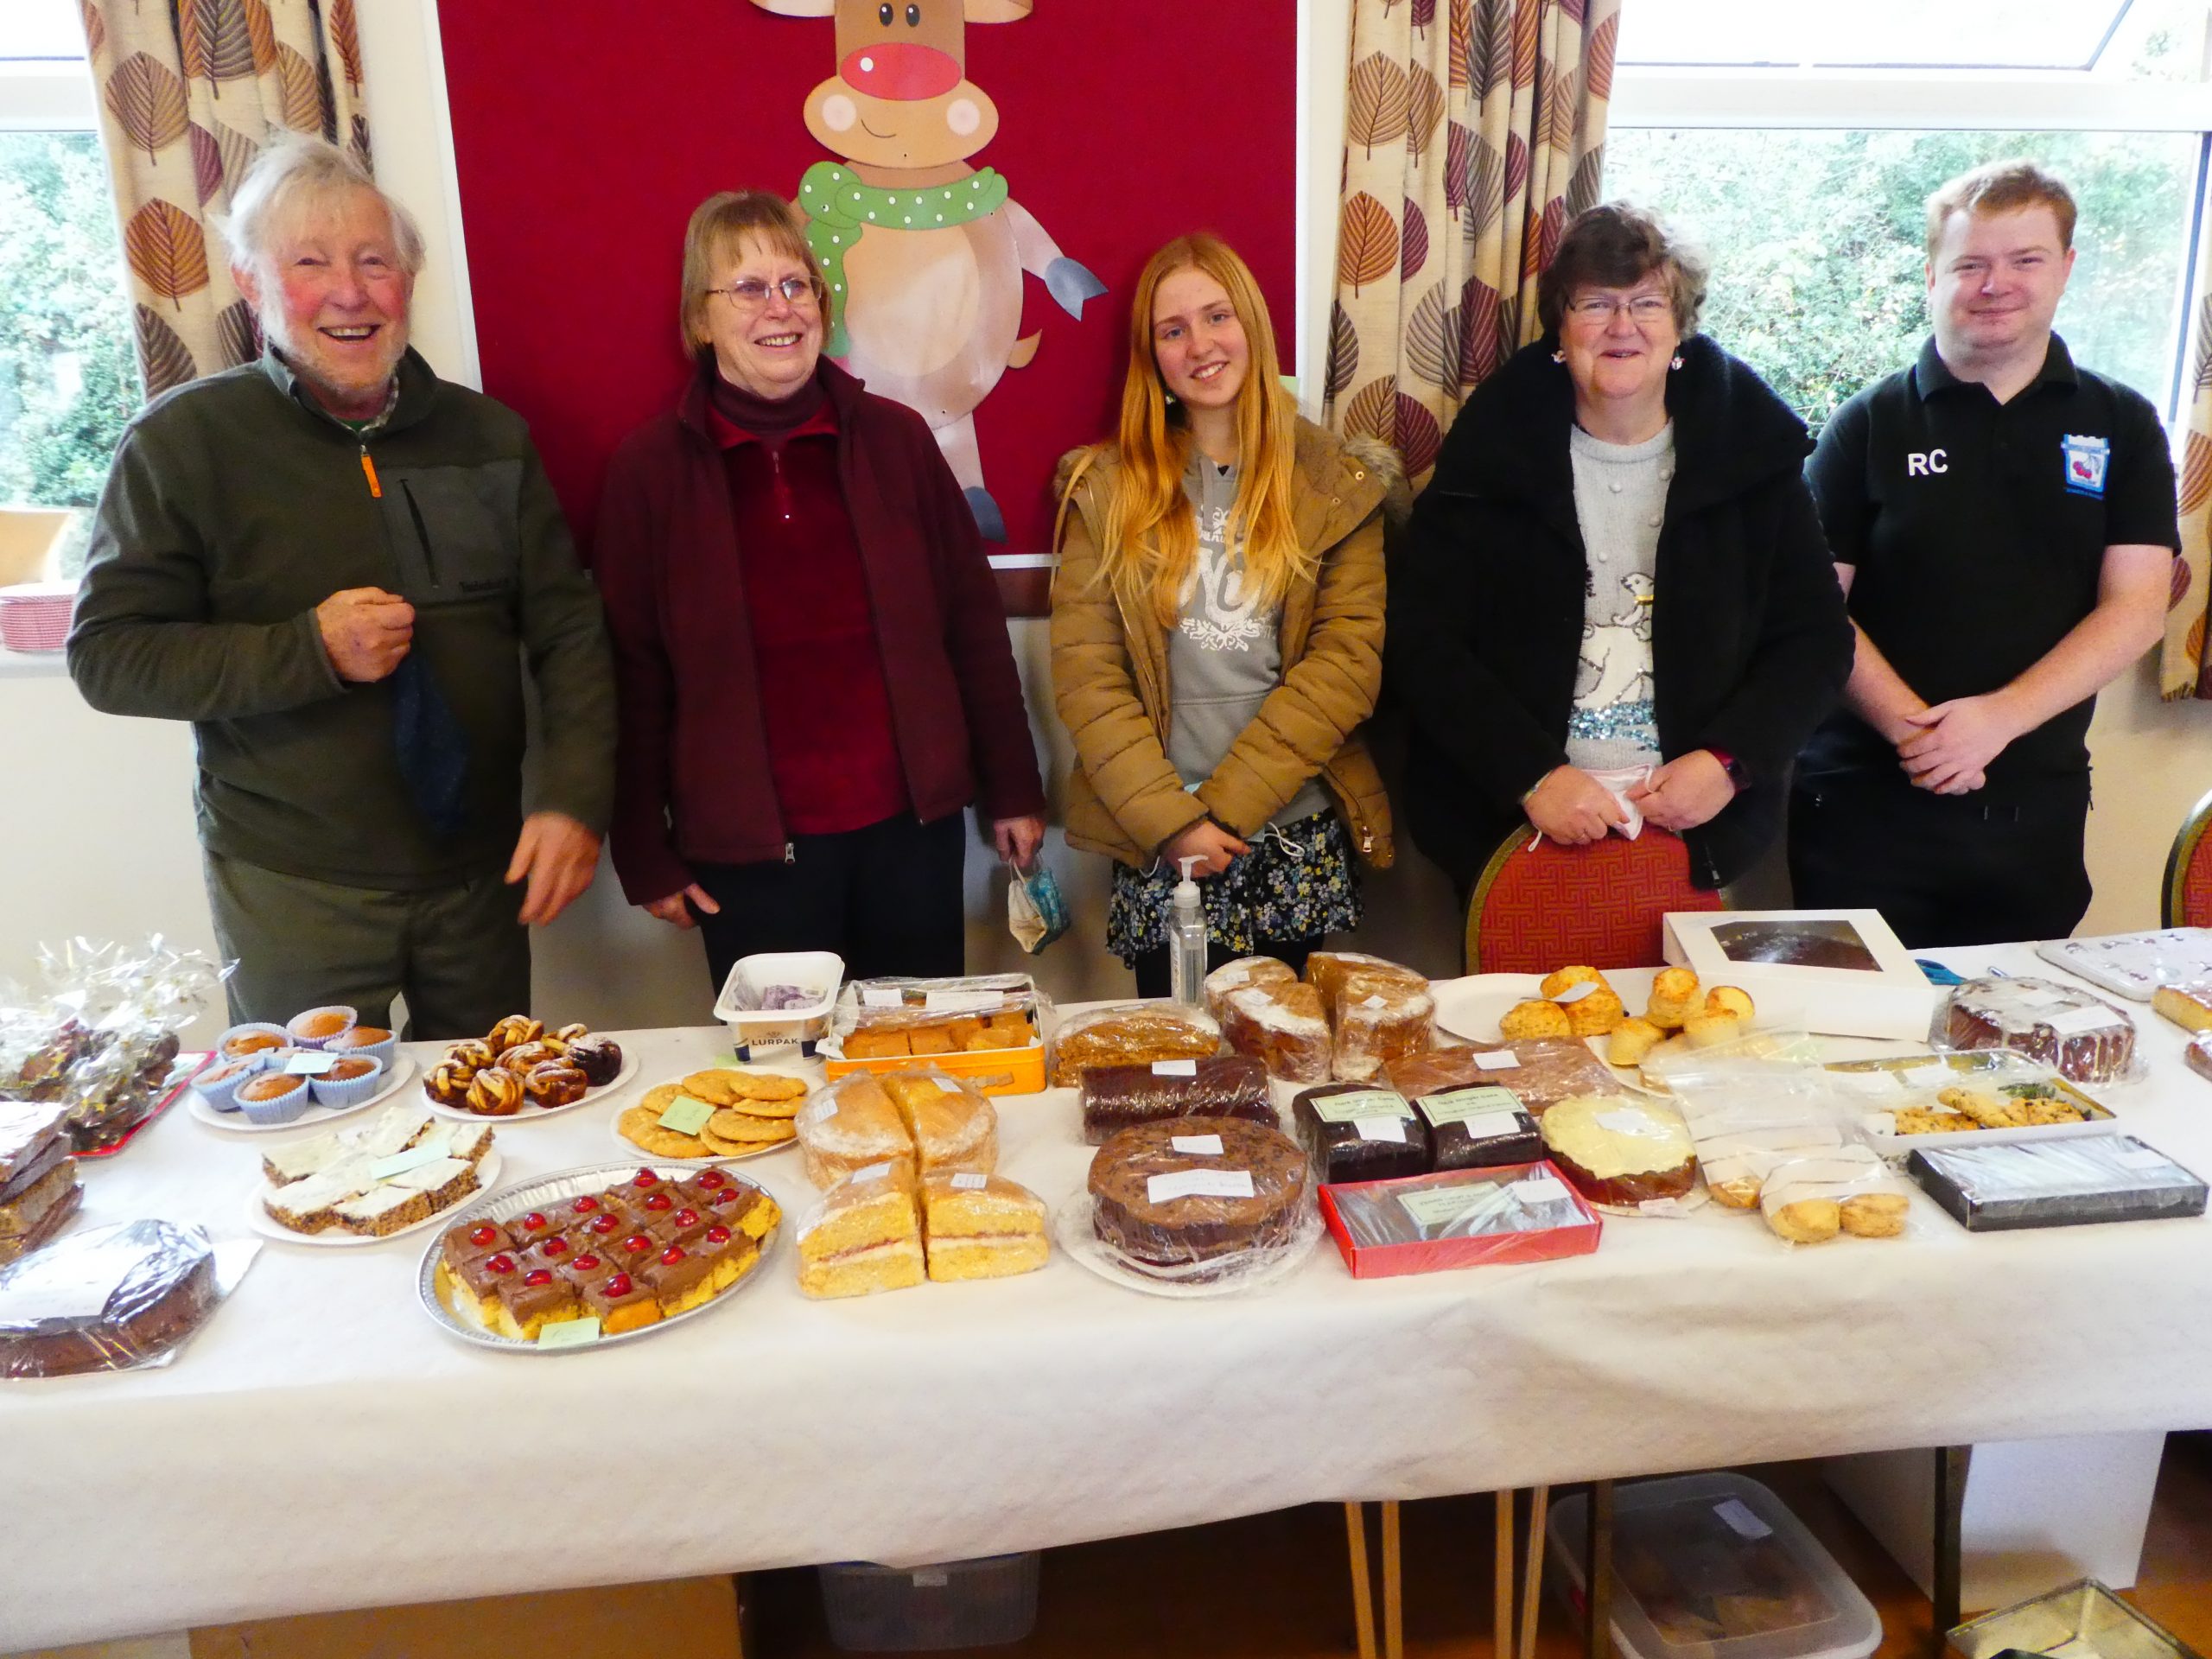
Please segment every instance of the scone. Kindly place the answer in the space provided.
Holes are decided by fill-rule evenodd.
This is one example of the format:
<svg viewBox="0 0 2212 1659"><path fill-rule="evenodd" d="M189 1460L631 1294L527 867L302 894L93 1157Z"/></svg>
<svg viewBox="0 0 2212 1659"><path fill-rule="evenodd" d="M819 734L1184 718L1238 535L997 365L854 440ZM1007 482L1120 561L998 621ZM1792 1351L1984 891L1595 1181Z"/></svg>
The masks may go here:
<svg viewBox="0 0 2212 1659"><path fill-rule="evenodd" d="M1626 1017L1612 1029L1609 1038L1606 1058L1616 1066L1632 1066L1639 1065L1652 1048L1662 1039L1665 1033L1657 1026L1643 1017Z"/></svg>
<svg viewBox="0 0 2212 1659"><path fill-rule="evenodd" d="M1556 999L1572 986L1583 983L1593 983L1610 988L1608 982L1597 969L1586 965L1574 965L1560 969L1547 976L1540 985L1540 995L1546 999Z"/></svg>
<svg viewBox="0 0 2212 1659"><path fill-rule="evenodd" d="M1598 988L1563 1005L1573 1035L1582 1037L1608 1034L1618 1027L1626 1015L1622 1000L1611 987L1601 982Z"/></svg>
<svg viewBox="0 0 2212 1659"><path fill-rule="evenodd" d="M1734 1040L1742 1034L1742 1023L1734 1014L1694 1013L1686 1016L1682 1022L1682 1033L1693 1047L1708 1047Z"/></svg>
<svg viewBox="0 0 2212 1659"><path fill-rule="evenodd" d="M1694 971L1685 967L1672 967L1662 970L1655 979L1645 1017L1653 1024L1669 1031L1680 1027L1689 1014L1697 1011L1698 978Z"/></svg>
<svg viewBox="0 0 2212 1659"><path fill-rule="evenodd" d="M1501 1038L1508 1041L1554 1038L1570 1038L1575 1034L1567 1010L1549 1001L1531 999L1515 1005L1500 1020Z"/></svg>
<svg viewBox="0 0 2212 1659"><path fill-rule="evenodd" d="M1706 997L1705 1012L1710 1015L1732 1014L1748 1027L1755 1017L1754 1003L1748 993L1735 986L1723 985L1712 988Z"/></svg>
<svg viewBox="0 0 2212 1659"><path fill-rule="evenodd" d="M1824 1243L1835 1237L1841 1229L1840 1205L1833 1198L1807 1198L1775 1207L1767 1212L1766 1218L1773 1232L1788 1242L1800 1243Z"/></svg>
<svg viewBox="0 0 2212 1659"><path fill-rule="evenodd" d="M1867 1193L1844 1198L1838 1208L1842 1231L1858 1237L1893 1237L1903 1231L1910 1204L1905 1195L1897 1193Z"/></svg>

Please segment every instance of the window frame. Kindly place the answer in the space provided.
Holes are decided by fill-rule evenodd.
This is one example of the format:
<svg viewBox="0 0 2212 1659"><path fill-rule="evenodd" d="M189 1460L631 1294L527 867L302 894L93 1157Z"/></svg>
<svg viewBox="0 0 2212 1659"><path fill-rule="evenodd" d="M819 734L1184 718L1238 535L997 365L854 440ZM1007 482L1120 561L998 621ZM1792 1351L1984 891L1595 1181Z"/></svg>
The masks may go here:
<svg viewBox="0 0 2212 1659"><path fill-rule="evenodd" d="M80 57L75 60L0 60L0 130L23 131L97 132L99 125L89 60Z"/></svg>

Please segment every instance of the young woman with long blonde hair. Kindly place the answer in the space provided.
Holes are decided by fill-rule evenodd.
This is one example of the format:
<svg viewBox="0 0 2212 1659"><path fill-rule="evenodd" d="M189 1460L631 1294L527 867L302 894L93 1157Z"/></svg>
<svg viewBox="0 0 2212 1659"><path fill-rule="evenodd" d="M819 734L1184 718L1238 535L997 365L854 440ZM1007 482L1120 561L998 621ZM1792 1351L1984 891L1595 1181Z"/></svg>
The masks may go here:
<svg viewBox="0 0 2212 1659"><path fill-rule="evenodd" d="M1300 416L1280 383L1273 329L1250 270L1217 237L1181 237L1153 256L1137 283L1117 435L1065 461L1051 638L1055 701L1077 751L1066 808L1068 842L1117 860L1106 943L1136 973L1140 995L1166 994L1166 919L1181 858L1196 858L1214 963L1258 951L1301 965L1323 935L1354 927L1360 913L1354 853L1379 868L1391 859L1389 803L1357 730L1372 710L1380 683L1384 604L1382 505L1395 465L1386 454L1358 453Z"/></svg>

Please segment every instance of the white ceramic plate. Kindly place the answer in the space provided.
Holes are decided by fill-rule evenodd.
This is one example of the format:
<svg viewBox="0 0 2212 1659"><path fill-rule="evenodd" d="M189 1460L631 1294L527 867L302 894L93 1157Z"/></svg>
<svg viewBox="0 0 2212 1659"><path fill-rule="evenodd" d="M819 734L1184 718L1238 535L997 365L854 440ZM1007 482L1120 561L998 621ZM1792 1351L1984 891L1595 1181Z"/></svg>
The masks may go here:
<svg viewBox="0 0 2212 1659"><path fill-rule="evenodd" d="M305 1131L388 1102L412 1078L417 1067L412 1056L397 1052L378 1090L355 1105L334 1108L311 1105L302 1116L283 1123L257 1125L248 1120L243 1111L221 1112L208 1105L194 1089L186 1090L186 1108L192 1116L218 1129L245 1134L274 1134ZM296 1240L299 1236L286 1233L286 1238Z"/></svg>
<svg viewBox="0 0 2212 1659"><path fill-rule="evenodd" d="M505 1116L494 1116L471 1112L464 1108L451 1107L423 1096L424 1105L435 1115L455 1121L492 1124L501 1128L524 1124L575 1110L606 1100L624 1089L633 1077L639 1065L635 1052L626 1049L622 1067L609 1083L588 1089L579 1099L564 1106L544 1108L526 1103L516 1114Z"/></svg>
<svg viewBox="0 0 2212 1659"><path fill-rule="evenodd" d="M1191 1282L1179 1282L1152 1277L1124 1266L1096 1236L1092 1222L1092 1198L1082 1192L1063 1205L1055 1217L1055 1233L1061 1250L1100 1278L1134 1291L1166 1299L1200 1300L1254 1293L1270 1289L1302 1269L1325 1230L1317 1205L1309 1196L1286 1247L1224 1277Z"/></svg>
<svg viewBox="0 0 2212 1659"><path fill-rule="evenodd" d="M719 1162L749 1160L796 1144L796 1137L761 1144L753 1150L736 1154L703 1154L695 1158L677 1158L640 1147L623 1135L619 1126L620 1113L609 1119L609 1129L617 1146L626 1154L642 1158L667 1159L670 1162L702 1166ZM783 1077L804 1084L810 1092L822 1085L818 1077L810 1077L801 1065L748 1065L732 1067L708 1065L675 1077L664 1079L664 1083L677 1083L698 1071L726 1070Z"/></svg>
<svg viewBox="0 0 2212 1659"><path fill-rule="evenodd" d="M1432 985L1439 1027L1452 1035L1481 1046L1503 1042L1499 1020L1518 1002L1540 997L1543 975L1487 974ZM1648 967L1604 970L1605 979L1618 994L1629 1015L1640 1015L1649 1003L1653 982L1661 969ZM1781 1030L1802 1028L1802 1010L1770 998L1756 1000L1751 1029ZM1592 1039L1592 1046L1603 1058L1603 1039Z"/></svg>
<svg viewBox="0 0 2212 1659"><path fill-rule="evenodd" d="M497 1145L488 1148L477 1167L479 1187L419 1222L380 1236L365 1236L334 1230L315 1234L296 1233L268 1216L261 1199L274 1190L264 1181L258 1183L245 1199L247 1224L264 1237L289 1244L318 1249L340 1249L378 1246L438 1224L442 1220L482 1200L496 1182L502 1164Z"/></svg>
<svg viewBox="0 0 2212 1659"><path fill-rule="evenodd" d="M785 1230L780 1218L763 1240L753 1266L738 1282L701 1306L638 1329L601 1338L578 1348L546 1348L511 1338L446 1306L435 1283L442 1240L432 1240L418 1265L418 1300L430 1320L455 1338L477 1346L520 1355L548 1355L592 1351L646 1338L711 1312L766 1276L767 1264ZM449 1213L455 1225L483 1217L497 1220L602 1189L642 1168L651 1168L667 1180L683 1179L697 1172L698 1164L645 1159L577 1169L536 1179L488 1196L480 1192Z"/></svg>

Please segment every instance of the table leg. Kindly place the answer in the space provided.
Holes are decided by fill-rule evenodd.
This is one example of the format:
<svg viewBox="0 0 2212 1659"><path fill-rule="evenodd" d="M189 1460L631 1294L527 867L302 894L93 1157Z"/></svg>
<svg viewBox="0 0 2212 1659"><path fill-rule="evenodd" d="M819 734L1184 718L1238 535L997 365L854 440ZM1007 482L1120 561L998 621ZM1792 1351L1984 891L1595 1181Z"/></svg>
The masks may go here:
<svg viewBox="0 0 2212 1659"><path fill-rule="evenodd" d="M1392 1500L1382 1503L1382 1527L1383 1590L1383 1659L1403 1659L1401 1541L1399 1502Z"/></svg>
<svg viewBox="0 0 2212 1659"><path fill-rule="evenodd" d="M1613 1584L1612 1542L1614 1515L1614 1483L1610 1480L1592 1481L1590 1491L1586 1538L1587 1592L1586 1643L1586 1659L1611 1659L1610 1614Z"/></svg>
<svg viewBox="0 0 2212 1659"><path fill-rule="evenodd" d="M1515 1494L1513 1489L1503 1489L1495 1493L1493 1630L1493 1648L1496 1659L1510 1659L1512 1653L1512 1625L1514 1592Z"/></svg>
<svg viewBox="0 0 2212 1659"><path fill-rule="evenodd" d="M732 1574L733 1592L733 1627L734 1643L732 1659L744 1659L745 1641L744 1633L746 1603L746 1590L745 1579L743 1573Z"/></svg>
<svg viewBox="0 0 2212 1659"><path fill-rule="evenodd" d="M1359 1659L1376 1659L1371 1587L1363 1503L1347 1502L1344 1504L1354 1608L1357 1643Z"/></svg>
<svg viewBox="0 0 2212 1659"><path fill-rule="evenodd" d="M1933 1624L1929 1651L1937 1659L1945 1653L1948 1632L1961 1622L1963 1513L1971 1446L1942 1446L1936 1450L1933 1547Z"/></svg>
<svg viewBox="0 0 2212 1659"><path fill-rule="evenodd" d="M1533 1659L1538 1622L1548 1500L1548 1485L1538 1484L1533 1491L1523 1589L1523 1609L1516 1659Z"/></svg>

